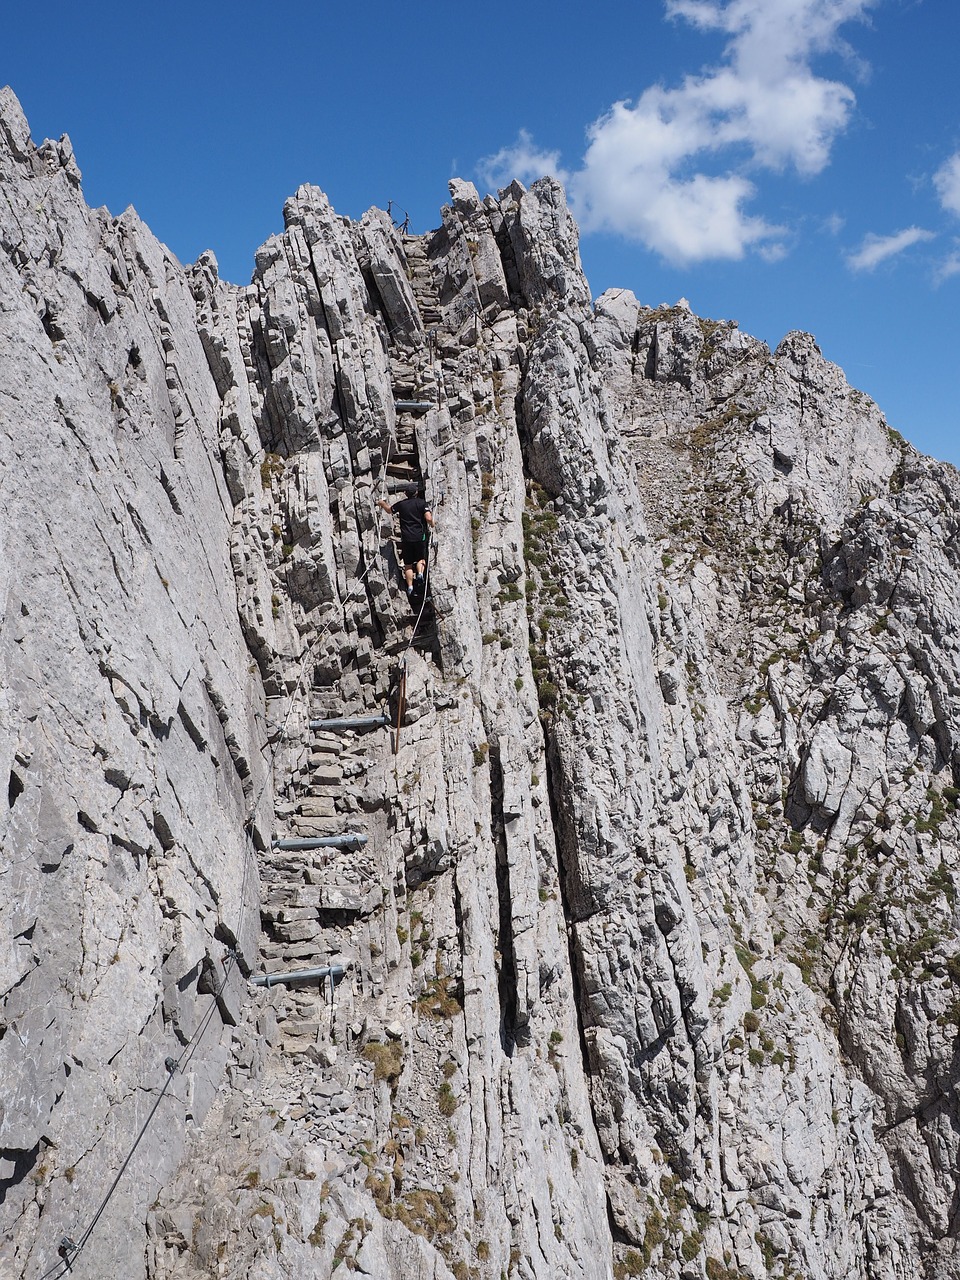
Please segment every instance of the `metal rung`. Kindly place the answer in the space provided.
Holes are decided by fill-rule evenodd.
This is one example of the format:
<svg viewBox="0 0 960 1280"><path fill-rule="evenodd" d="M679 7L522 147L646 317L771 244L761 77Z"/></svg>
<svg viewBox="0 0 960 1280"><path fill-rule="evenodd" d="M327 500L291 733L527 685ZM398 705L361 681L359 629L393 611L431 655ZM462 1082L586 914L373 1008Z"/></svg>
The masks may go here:
<svg viewBox="0 0 960 1280"><path fill-rule="evenodd" d="M382 714L377 716L354 718L334 718L310 720L309 725L310 730L347 730L362 729L385 726L391 722L388 715Z"/></svg>
<svg viewBox="0 0 960 1280"><path fill-rule="evenodd" d="M357 849L366 844L368 837L360 833L345 833L341 835L326 837L294 838L274 839L271 846L275 849L293 851L307 851L315 849L330 848Z"/></svg>
<svg viewBox="0 0 960 1280"><path fill-rule="evenodd" d="M434 401L410 400L396 400L395 405L396 409L402 411L422 411L429 410L435 407Z"/></svg>
<svg viewBox="0 0 960 1280"><path fill-rule="evenodd" d="M249 979L254 985L270 987L279 983L290 983L315 980L321 981L325 978L329 978L334 986L343 977L346 971L345 966L338 964L296 971L259 975Z"/></svg>

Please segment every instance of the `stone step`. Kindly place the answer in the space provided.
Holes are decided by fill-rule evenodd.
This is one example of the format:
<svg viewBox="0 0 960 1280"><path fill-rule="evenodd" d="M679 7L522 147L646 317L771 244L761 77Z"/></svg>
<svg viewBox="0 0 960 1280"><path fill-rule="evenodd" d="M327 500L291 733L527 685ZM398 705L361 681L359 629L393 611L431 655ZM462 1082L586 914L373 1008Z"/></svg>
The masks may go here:
<svg viewBox="0 0 960 1280"><path fill-rule="evenodd" d="M322 838L336 835L342 829L343 823L339 816L326 817L320 816L310 817L301 815L293 817L288 823L293 833L293 838Z"/></svg>
<svg viewBox="0 0 960 1280"><path fill-rule="evenodd" d="M308 777L303 776L298 785L298 808L308 802L317 801L324 808L332 809L336 813L343 812L343 806L340 802L342 795L342 786L331 787L325 786L314 786L309 782ZM301 815L294 815L292 819L294 823L298 822L301 816L313 820L318 817L325 817L329 815L324 812L317 813L305 813Z"/></svg>
<svg viewBox="0 0 960 1280"><path fill-rule="evenodd" d="M290 946L316 943L332 916L367 917L382 905L383 891L379 885L368 888L354 884L324 882L310 886L315 896L315 902L304 912L291 908L282 909L275 916L264 911L263 916L274 942Z"/></svg>
<svg viewBox="0 0 960 1280"><path fill-rule="evenodd" d="M372 873L372 864L367 864L367 883L363 884L334 879L333 871L326 880L307 885L295 885L271 891L264 903L263 910L281 921L309 918L305 915L296 913L313 912L334 902L338 894L347 894L364 898L369 894L382 898L382 886L369 883Z"/></svg>
<svg viewBox="0 0 960 1280"><path fill-rule="evenodd" d="M273 925L272 932L274 937L282 943L294 944L312 942L318 938L322 931L322 927L314 912L313 918L294 921L282 924L277 923Z"/></svg>
<svg viewBox="0 0 960 1280"><path fill-rule="evenodd" d="M412 480L418 479L420 475L419 466L406 462L397 462L391 461L386 468L387 475L399 478L408 478Z"/></svg>
<svg viewBox="0 0 960 1280"><path fill-rule="evenodd" d="M326 818L336 817L336 809L333 798L315 796L299 802L298 807L298 813L292 821L299 826L300 816L307 819Z"/></svg>
<svg viewBox="0 0 960 1280"><path fill-rule="evenodd" d="M330 690L326 688L313 687L310 691L310 702L311 712L316 712L316 719L330 718L341 714L340 708L343 700L339 690Z"/></svg>
<svg viewBox="0 0 960 1280"><path fill-rule="evenodd" d="M290 859L283 861L279 859L264 860L260 864L265 876L269 878L271 885L302 882L304 877L305 866L303 860L297 861Z"/></svg>
<svg viewBox="0 0 960 1280"><path fill-rule="evenodd" d="M315 763L311 760L301 774L301 776L309 777L311 786L338 788L343 779L343 771L339 764L335 765L330 764L325 757Z"/></svg>

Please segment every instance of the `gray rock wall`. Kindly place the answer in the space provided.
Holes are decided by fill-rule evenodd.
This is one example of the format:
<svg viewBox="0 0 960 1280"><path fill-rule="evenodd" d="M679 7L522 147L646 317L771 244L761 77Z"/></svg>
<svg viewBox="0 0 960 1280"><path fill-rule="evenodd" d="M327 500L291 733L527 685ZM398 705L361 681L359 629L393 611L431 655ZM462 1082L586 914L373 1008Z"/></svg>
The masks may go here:
<svg viewBox="0 0 960 1280"><path fill-rule="evenodd" d="M177 1059L208 1016L212 989L227 984L185 1072L177 1074L131 1171L112 1202L96 1241L101 1272L120 1275L129 1264L130 1228L176 1169L190 1128L201 1123L224 1077L239 968L222 962L236 948L245 967L256 957L259 928L255 842L269 838L271 794L260 748L265 736L262 684L242 636L229 549L233 510L216 447L220 404L197 331L194 300L182 269L130 211L117 220L84 207L68 143L33 149L15 99L6 91L2 106L0 241L0 484L2 488L2 729L0 741L4 1009L0 1042L5 1239L2 1267L7 1275L39 1274L56 1261L60 1236L91 1214L166 1080L165 1057Z"/></svg>
<svg viewBox="0 0 960 1280"><path fill-rule="evenodd" d="M183 269L135 218L86 209L68 141L35 147L9 90L0 104L2 601L0 727L3 954L2 1270L32 1277L63 1274L62 1237L76 1277L328 1276L341 1267L378 1278L706 1276L947 1280L960 1273L956 1249L957 819L956 472L918 456L801 333L772 352L733 325L611 291L591 305L562 191L550 181L485 198L456 181L436 233L403 237L380 210L350 224L311 186L296 192L245 289L220 282L212 254ZM426 604L418 618L399 587L387 516L375 504L411 479L424 481L437 521ZM245 977L334 965L344 977L259 987ZM324 729L318 720L386 711L394 728ZM346 846L290 850L271 842L348 835Z"/></svg>

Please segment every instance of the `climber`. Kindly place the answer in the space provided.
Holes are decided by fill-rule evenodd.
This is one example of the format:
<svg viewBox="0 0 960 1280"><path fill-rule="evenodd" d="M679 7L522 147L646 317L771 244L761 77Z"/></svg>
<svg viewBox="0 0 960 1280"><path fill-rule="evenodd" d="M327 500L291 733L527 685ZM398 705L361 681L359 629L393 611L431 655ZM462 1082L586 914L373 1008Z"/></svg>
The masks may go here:
<svg viewBox="0 0 960 1280"><path fill-rule="evenodd" d="M427 532L435 527L432 513L426 500L420 497L417 486L411 484L405 488L405 498L393 504L381 499L377 503L386 513L398 515L400 525L401 555L408 596L413 594L415 581L423 581L429 544Z"/></svg>

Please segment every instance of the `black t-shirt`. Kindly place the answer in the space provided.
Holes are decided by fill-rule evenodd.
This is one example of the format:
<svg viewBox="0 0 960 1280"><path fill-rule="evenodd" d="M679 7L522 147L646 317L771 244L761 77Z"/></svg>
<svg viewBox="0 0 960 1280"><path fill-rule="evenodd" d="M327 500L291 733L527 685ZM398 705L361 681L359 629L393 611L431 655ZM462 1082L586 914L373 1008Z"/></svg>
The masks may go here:
<svg viewBox="0 0 960 1280"><path fill-rule="evenodd" d="M405 542L414 542L422 540L426 534L426 522L424 518L424 513L430 510L430 505L425 499L418 497L404 499L391 505L392 511L398 515L399 519L401 539Z"/></svg>

